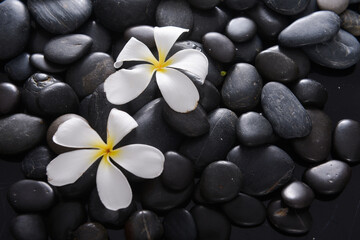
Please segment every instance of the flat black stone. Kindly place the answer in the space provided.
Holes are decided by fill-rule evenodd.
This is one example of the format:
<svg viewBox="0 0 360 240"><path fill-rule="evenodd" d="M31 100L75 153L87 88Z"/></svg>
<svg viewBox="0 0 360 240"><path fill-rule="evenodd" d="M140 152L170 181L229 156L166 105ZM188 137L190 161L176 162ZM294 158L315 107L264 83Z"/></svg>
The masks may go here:
<svg viewBox="0 0 360 240"><path fill-rule="evenodd" d="M158 240L162 238L164 231L162 224L158 216L153 212L146 210L141 210L133 213L126 223L125 228L125 233L126 239L131 240L145 239L149 239Z"/></svg>
<svg viewBox="0 0 360 240"><path fill-rule="evenodd" d="M329 41L313 45L303 47L303 49L312 61L323 66L336 69L345 69L357 63L360 59L360 44L356 38L352 35L344 30L340 29L336 36Z"/></svg>
<svg viewBox="0 0 360 240"><path fill-rule="evenodd" d="M193 218L191 214L185 209L175 209L166 214L163 221L164 233L164 235L165 239L178 240L196 240L197 234L196 226Z"/></svg>
<svg viewBox="0 0 360 240"><path fill-rule="evenodd" d="M222 205L221 208L225 214L231 221L234 225L245 227L250 227L258 225L264 222L266 218L266 211L265 207L262 202L255 198L245 194L239 193L237 197L230 201Z"/></svg>
<svg viewBox="0 0 360 240"><path fill-rule="evenodd" d="M64 66L50 62L49 61L45 59L44 55L39 53L34 53L36 54L32 54L30 58L30 62L34 68L38 69L43 72L50 73L59 73L64 72L67 68L67 66Z"/></svg>
<svg viewBox="0 0 360 240"><path fill-rule="evenodd" d="M128 27L124 33L124 40L127 41L128 41L133 37L140 41L150 48L152 48L156 46L154 36L154 27L146 25L139 25L141 26Z"/></svg>
<svg viewBox="0 0 360 240"><path fill-rule="evenodd" d="M190 139L186 142L183 143L180 149L180 152L194 162L196 170L201 170L205 168L210 163L220 159L225 159L226 155L230 149L234 146L236 139L236 133L235 129L237 118L236 114L228 109L222 108L218 108L209 114L208 118L210 125L210 129L209 133L199 137Z"/></svg>
<svg viewBox="0 0 360 240"><path fill-rule="evenodd" d="M230 109L234 111L246 111L255 108L258 104L260 100L262 86L263 86L262 78L254 66L246 63L237 63L231 68L227 74L221 90L222 99L224 104Z"/></svg>
<svg viewBox="0 0 360 240"><path fill-rule="evenodd" d="M0 154L14 154L22 152L31 149L38 144L45 138L46 130L46 126L44 122L41 118L36 117L21 113L17 113L0 119Z"/></svg>
<svg viewBox="0 0 360 240"><path fill-rule="evenodd" d="M310 1L311 0L300 0L290 1L272 0L266 0L262 1L271 9L274 10L274 11L284 15L294 15L299 13L305 10L308 5Z"/></svg>
<svg viewBox="0 0 360 240"><path fill-rule="evenodd" d="M262 88L261 102L265 115L269 121L272 125L274 131L281 137L286 139L302 137L307 136L311 131L311 119L307 112L301 104L289 89L284 85L280 83L274 82L269 82Z"/></svg>
<svg viewBox="0 0 360 240"><path fill-rule="evenodd" d="M304 106L308 107L323 108L327 100L328 96L328 94L326 88L320 83L314 80L310 79L303 79L298 82L292 87L292 91L294 94L302 104Z"/></svg>
<svg viewBox="0 0 360 240"><path fill-rule="evenodd" d="M232 41L237 42L245 42L251 39L255 36L257 28L255 22L248 18L244 17L237 17L239 18L234 18L230 20L226 27L225 32L226 34Z"/></svg>
<svg viewBox="0 0 360 240"><path fill-rule="evenodd" d="M174 26L183 28L187 29L191 29L193 26L193 14L188 1L183 0L177 1L179 0L169 0L165 1L160 1L160 2L156 10L156 22L157 26L161 27L166 26Z"/></svg>
<svg viewBox="0 0 360 240"><path fill-rule="evenodd" d="M309 169L304 173L304 179L307 184L317 193L325 195L331 195L340 193L345 187L351 176L351 169L346 163L336 160L331 160L327 162Z"/></svg>
<svg viewBox="0 0 360 240"><path fill-rule="evenodd" d="M360 123L357 121L349 119L344 119L337 123L334 131L333 138L333 143L336 154L341 160L344 160L350 163L355 163L360 161Z"/></svg>
<svg viewBox="0 0 360 240"><path fill-rule="evenodd" d="M22 214L24 215L19 215L14 218L11 223L11 232L14 238L20 240L24 240L29 239L30 235L32 240L48 240L48 237L45 223L42 217L42 216L35 214Z"/></svg>
<svg viewBox="0 0 360 240"><path fill-rule="evenodd" d="M333 12L329 11L318 11L309 15L299 19L291 24L280 33L278 39L280 45L287 47L298 47L320 43L327 41L331 39L336 35L340 28L340 17Z"/></svg>
<svg viewBox="0 0 360 240"><path fill-rule="evenodd" d="M33 149L27 153L22 161L22 165L21 163L23 174L28 178L36 180L46 180L47 177L46 172L46 168L47 166L54 157L55 159L55 154L46 146L40 146Z"/></svg>
<svg viewBox="0 0 360 240"><path fill-rule="evenodd" d="M309 186L304 183L300 181L294 181L282 189L281 194L282 199L286 205L290 206L288 207L299 209L309 207L312 202L313 201L315 196L313 191Z"/></svg>
<svg viewBox="0 0 360 240"><path fill-rule="evenodd" d="M19 104L21 98L20 91L17 86L11 83L6 82L2 82L1 84L0 82L0 115L3 115L8 114L15 111Z"/></svg>
<svg viewBox="0 0 360 240"><path fill-rule="evenodd" d="M76 240L108 240L108 236L107 231L105 227L98 223L89 222L82 225L78 228L76 230L73 235Z"/></svg>
<svg viewBox="0 0 360 240"><path fill-rule="evenodd" d="M22 212L31 212L44 211L49 209L55 202L55 194L52 188L45 182L26 179L27 180L21 180L15 183L9 188L8 193L8 198L9 202L13 208L17 211Z"/></svg>
<svg viewBox="0 0 360 240"><path fill-rule="evenodd" d="M217 211L200 205L196 205L196 206L192 208L190 212L194 219L197 228L198 236L197 240L225 240L229 239L231 230L231 225L228 219L224 215Z"/></svg>
<svg viewBox="0 0 360 240"><path fill-rule="evenodd" d="M268 205L267 212L268 218L274 227L283 232L288 234L301 235L306 233L310 231L312 223L312 218L310 212L307 210L303 210L293 209L288 207L283 204L281 200L274 200Z"/></svg>
<svg viewBox="0 0 360 240"><path fill-rule="evenodd" d="M314 109L307 110L312 122L312 129L309 135L303 138L297 138L293 140L292 144L295 151L301 158L307 161L312 162L319 162L325 160L329 156L331 148L332 136L332 122L330 118L327 114L320 110Z"/></svg>
<svg viewBox="0 0 360 240"><path fill-rule="evenodd" d="M210 164L203 170L200 181L200 185L199 185L202 196L209 202L225 202L230 200L234 198L238 193L240 189L242 182L242 174L238 166L231 162L225 161L217 161Z"/></svg>
<svg viewBox="0 0 360 240"><path fill-rule="evenodd" d="M182 190L189 186L189 185L193 183L194 172L194 168L193 164L190 160L179 154L177 152L169 151L164 154L165 158L164 167L163 171L161 175L161 180L164 186L170 189L177 191Z"/></svg>
<svg viewBox="0 0 360 240"><path fill-rule="evenodd" d="M30 15L25 5L20 1L2 1L0 4L0 19L3 19L0 22L0 27L1 31L0 36L0 60L9 59L14 57L21 53L26 46L30 33Z"/></svg>
<svg viewBox="0 0 360 240"><path fill-rule="evenodd" d="M231 40L229 38L222 34L217 32L209 32L204 35L202 39L205 51L213 58L218 61L222 63L227 63L231 62L234 58L235 54L235 47Z"/></svg>
<svg viewBox="0 0 360 240"><path fill-rule="evenodd" d="M255 35L252 39L246 42L238 43L234 43L235 47L235 55L234 62L240 62L253 63L255 59L255 58L263 49L263 45L262 41L258 35Z"/></svg>
<svg viewBox="0 0 360 240"><path fill-rule="evenodd" d="M18 83L22 83L34 73L34 69L30 63L30 54L26 53L22 53L7 63L4 67L4 69L12 80Z"/></svg>
<svg viewBox="0 0 360 240"><path fill-rule="evenodd" d="M29 9L36 22L49 32L56 34L64 34L69 33L73 31L83 24L90 16L92 11L92 4L91 0L76 1L68 0L49 1L35 0L30 0L26 2Z"/></svg>
<svg viewBox="0 0 360 240"><path fill-rule="evenodd" d="M265 144L271 142L274 136L272 127L269 121L265 117L260 114L256 112L249 112L242 114L239 118L237 122L236 129L237 136L240 143L246 146L257 146Z"/></svg>
<svg viewBox="0 0 360 240"><path fill-rule="evenodd" d="M77 32L78 33L86 35L90 37L93 41L93 43L91 47L90 52L108 52L111 46L111 37L109 31L106 29L100 24L95 21L89 21L83 25Z"/></svg>
<svg viewBox="0 0 360 240"><path fill-rule="evenodd" d="M228 153L227 160L236 164L243 174L243 182L240 191L246 194L260 196L265 195L275 190L288 182L292 177L295 166L293 161L286 152L274 145L267 146L255 147L247 148L249 147L238 146L234 148Z"/></svg>
<svg viewBox="0 0 360 240"><path fill-rule="evenodd" d="M70 34L68 35L64 35L56 37L50 40L45 46L44 51L44 55L46 59L54 63L61 64L69 64L74 62L79 59L87 53L90 49L92 45L93 41L89 36L81 34Z"/></svg>

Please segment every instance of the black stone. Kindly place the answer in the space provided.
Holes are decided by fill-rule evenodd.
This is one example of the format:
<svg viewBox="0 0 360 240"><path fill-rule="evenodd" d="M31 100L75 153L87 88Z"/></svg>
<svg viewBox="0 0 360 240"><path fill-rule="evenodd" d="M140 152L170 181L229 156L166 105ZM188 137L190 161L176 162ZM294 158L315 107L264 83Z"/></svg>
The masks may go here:
<svg viewBox="0 0 360 240"><path fill-rule="evenodd" d="M222 87L221 92L223 103L230 109L234 111L244 111L252 109L257 106L260 100L261 91L262 87L262 79L255 67L249 64L245 63L237 63L228 72Z"/></svg>
<svg viewBox="0 0 360 240"><path fill-rule="evenodd" d="M0 27L1 31L0 38L0 60L9 59L14 57L21 53L25 47L30 35L30 15L26 7L23 2L16 0L11 1L0 1L0 19L2 19L0 22Z"/></svg>
<svg viewBox="0 0 360 240"><path fill-rule="evenodd" d="M334 149L338 157L342 160L346 161L350 163L355 163L360 161L360 123L357 121L349 119L345 119L338 122L334 131L333 139Z"/></svg>
<svg viewBox="0 0 360 240"><path fill-rule="evenodd" d="M39 70L43 72L50 73L59 73L64 72L67 68L68 67L64 66L50 62L49 61L45 59L44 55L39 53L34 53L36 54L32 54L30 58L30 62L32 65L34 67Z"/></svg>
<svg viewBox="0 0 360 240"><path fill-rule="evenodd" d="M327 42L317 44L304 47L302 48L312 61L318 64L329 68L340 69L345 69L357 63L360 59L360 44L356 38L352 35L344 30L340 29L336 36L331 40Z"/></svg>
<svg viewBox="0 0 360 240"><path fill-rule="evenodd" d="M14 209L19 212L31 212L44 211L49 209L54 204L55 200L55 194L53 190L47 183L40 181L31 180L25 179L27 180L21 180L11 185L8 191L8 198L9 202Z"/></svg>
<svg viewBox="0 0 360 240"><path fill-rule="evenodd" d="M183 209L175 209L171 211L166 215L165 216L163 222L164 231L164 235L165 239L174 240L196 240L197 234L196 226L194 220L192 216L187 210Z"/></svg>
<svg viewBox="0 0 360 240"><path fill-rule="evenodd" d="M225 240L229 239L231 230L231 226L229 220L223 215L217 211L211 209L201 205L197 205L191 209L191 213L194 219L197 229L198 236L197 240Z"/></svg>
<svg viewBox="0 0 360 240"><path fill-rule="evenodd" d="M146 210L141 210L133 213L126 223L125 228L125 233L126 239L131 240L145 239L158 240L162 238L164 231L163 226L158 216L153 212Z"/></svg>
<svg viewBox="0 0 360 240"><path fill-rule="evenodd" d="M19 215L12 220L11 227L11 231L14 238L18 240L28 240L31 235L31 240L47 240L48 238L47 233L46 226L41 216L36 214L22 214L24 215Z"/></svg>
<svg viewBox="0 0 360 240"><path fill-rule="evenodd" d="M245 194L239 193L237 197L232 200L228 202L223 204L221 207L222 210L232 223L238 226L246 227L250 227L258 225L264 222L266 218L266 211L265 207L262 202L255 198Z"/></svg>
<svg viewBox="0 0 360 240"><path fill-rule="evenodd" d="M298 82L292 87L292 90L294 94L302 104L304 106L308 107L323 108L327 100L328 96L328 94L326 88L320 83L314 80L310 79L303 79Z"/></svg>
<svg viewBox="0 0 360 240"><path fill-rule="evenodd" d="M310 69L311 65L309 57L301 50L300 49L286 48L280 46L279 49L281 52L293 60L296 64L298 68L298 73L297 78L299 79L306 78L310 72Z"/></svg>
<svg viewBox="0 0 360 240"><path fill-rule="evenodd" d="M209 81L205 80L203 84L202 84L195 82L195 84L199 92L200 98L199 103L206 112L209 112L216 109L220 104L221 100L221 98L220 94L218 90L214 85L214 84Z"/></svg>
<svg viewBox="0 0 360 240"><path fill-rule="evenodd" d="M284 15L294 15L299 13L305 10L308 5L310 1L311 0L300 0L290 1L272 0L263 0L263 1L268 7L276 12L277 12Z"/></svg>
<svg viewBox="0 0 360 240"><path fill-rule="evenodd" d="M327 162L309 169L304 173L304 179L307 184L317 193L325 195L331 195L340 193L345 187L351 176L351 169L346 163L336 160L331 160Z"/></svg>
<svg viewBox="0 0 360 240"><path fill-rule="evenodd" d="M278 147L273 145L256 147L247 148L249 147L238 146L234 148L228 153L227 160L236 164L243 174L243 182L240 191L247 194L260 196L265 195L275 190L285 184L291 179L295 166L293 161L287 153Z"/></svg>
<svg viewBox="0 0 360 240"><path fill-rule="evenodd" d="M347 9L340 15L341 21L341 28L349 32L353 35L357 37L358 36L360 36L360 15L356 12L349 9Z"/></svg>
<svg viewBox="0 0 360 240"><path fill-rule="evenodd" d="M30 63L30 54L27 53L23 53L18 56L7 63L4 67L4 69L12 80L18 83L22 83L34 73L34 69Z"/></svg>
<svg viewBox="0 0 360 240"><path fill-rule="evenodd" d="M163 212L171 210L171 209L185 205L188 203L192 195L193 189L193 184L191 184L183 190L177 191L167 189L162 183L160 177L155 179L149 180L143 183L142 187L141 196L141 202L144 209L152 210L158 212Z"/></svg>
<svg viewBox="0 0 360 240"><path fill-rule="evenodd" d="M24 173L25 177L36 180L46 180L47 175L46 174L46 167L55 156L47 146L40 146L33 149L27 153L22 161L22 165L21 163L23 173Z"/></svg>
<svg viewBox="0 0 360 240"><path fill-rule="evenodd" d="M90 0L77 1L67 0L50 1L34 0L30 0L26 2L29 9L36 22L49 32L56 34L64 34L69 33L73 31L83 24L90 16L92 11L92 1Z"/></svg>
<svg viewBox="0 0 360 240"><path fill-rule="evenodd" d="M332 134L332 122L330 118L327 114L320 110L314 109L307 110L312 122L312 129L309 135L303 138L298 138L293 140L292 144L295 151L301 158L307 161L312 162L319 162L325 160L329 156L331 148Z"/></svg>
<svg viewBox="0 0 360 240"><path fill-rule="evenodd" d="M309 15L315 12L316 11L320 10L318 9L317 0L310 0L307 6L304 11L303 11L298 14L290 16L294 21L301 18Z"/></svg>
<svg viewBox="0 0 360 240"><path fill-rule="evenodd" d="M93 3L94 7L93 9L96 17L102 25L110 30L119 32L123 32L127 27L145 24L151 25L154 21L156 8L160 0L139 0L135 1L121 0L94 0Z"/></svg>
<svg viewBox="0 0 360 240"><path fill-rule="evenodd" d="M197 8L206 10L207 9L211 9L218 5L221 1L222 0L188 0L191 5Z"/></svg>
<svg viewBox="0 0 360 240"><path fill-rule="evenodd" d="M44 55L46 59L54 63L61 64L69 64L74 62L79 59L87 53L92 45L93 41L89 36L81 34L71 34L67 35L64 35L56 37L50 40L45 46L44 51Z"/></svg>
<svg viewBox="0 0 360 240"><path fill-rule="evenodd" d="M333 12L329 11L319 11L299 19L291 24L280 33L278 39L280 45L288 47L298 47L325 42L331 39L336 35L340 28L340 23L341 21L339 16Z"/></svg>
<svg viewBox="0 0 360 240"><path fill-rule="evenodd" d="M301 104L293 94L287 87L280 83L274 82L269 82L264 86L262 91L261 102L265 115L271 124L275 133L281 137L286 139L302 137L307 136L311 131L311 118Z"/></svg>
<svg viewBox="0 0 360 240"><path fill-rule="evenodd" d="M227 25L225 31L226 34L232 41L237 42L245 42L251 39L255 36L257 28L255 22L248 18L244 17L239 17L231 20Z"/></svg>
<svg viewBox="0 0 360 240"><path fill-rule="evenodd" d="M30 36L30 38L28 44L28 48L30 53L43 53L44 48L48 41L51 41L49 40L55 36L46 31L43 28L39 27L35 28L37 29L32 29Z"/></svg>
<svg viewBox="0 0 360 240"><path fill-rule="evenodd" d="M194 168L193 164L190 160L179 154L171 151L164 154L165 158L164 167L163 171L161 175L161 180L164 186L170 189L177 191L182 190L189 186L189 185L193 183L194 172Z"/></svg>
<svg viewBox="0 0 360 240"><path fill-rule="evenodd" d="M209 133L199 137L190 139L188 141L183 143L180 149L180 152L194 162L196 170L201 170L205 168L210 163L220 159L225 159L226 155L230 149L234 146L236 139L236 133L235 129L236 125L237 117L235 113L227 109L223 108L218 108L209 114L208 118L210 125L210 129Z"/></svg>
<svg viewBox="0 0 360 240"><path fill-rule="evenodd" d="M210 127L205 110L199 105L192 111L185 113L180 113L173 110L166 104L164 104L163 116L165 120L172 128L188 137L195 137L200 136L208 132Z"/></svg>
<svg viewBox="0 0 360 240"><path fill-rule="evenodd" d="M315 196L313 191L309 186L304 183L300 181L294 181L282 189L281 194L282 199L286 205L292 208L296 208L299 209L309 207L312 202Z"/></svg>
<svg viewBox="0 0 360 240"><path fill-rule="evenodd" d="M48 217L49 231L50 236L52 240L59 240L72 239L72 235L75 230L82 224L86 221L86 212L83 205L78 202L62 202L53 207L50 212Z"/></svg>
<svg viewBox="0 0 360 240"><path fill-rule="evenodd" d="M234 58L235 54L235 47L231 40L223 34L215 32L209 32L204 35L202 39L205 51L213 58L218 61L222 63L227 63L231 62Z"/></svg>
<svg viewBox="0 0 360 240"><path fill-rule="evenodd" d="M136 206L134 202L131 203L128 207L114 211L106 208L101 201L98 195L98 193L96 189L94 189L89 199L88 206L88 212L90 219L96 222L98 222L102 224L106 227L113 228L120 228L124 227L125 223L132 213L136 211L137 210Z"/></svg>
<svg viewBox="0 0 360 240"><path fill-rule="evenodd" d="M124 33L124 39L126 42L130 40L133 37L140 41L150 48L154 48L156 46L154 36L154 27L145 25L139 25L141 26L136 26L128 28L126 30Z"/></svg>
<svg viewBox="0 0 360 240"><path fill-rule="evenodd" d="M105 227L98 223L89 222L80 226L74 233L74 239L79 240L108 240L108 236L107 231Z"/></svg>
<svg viewBox="0 0 360 240"><path fill-rule="evenodd" d="M257 146L265 144L271 142L274 136L272 126L266 118L260 114L256 112L248 112L241 115L238 120L236 126L236 131L239 142L243 145L248 146Z"/></svg>
<svg viewBox="0 0 360 240"><path fill-rule="evenodd" d="M18 87L11 83L6 82L2 82L1 84L0 82L0 115L3 115L8 114L15 111L18 106L19 105L21 96Z"/></svg>
<svg viewBox="0 0 360 240"><path fill-rule="evenodd" d="M236 0L224 0L224 3L230 8L235 10L240 11L252 8L253 7L258 3L258 0L240 0L242 1Z"/></svg>
<svg viewBox="0 0 360 240"><path fill-rule="evenodd" d="M259 36L255 35L252 39L246 42L238 43L234 43L235 47L235 55L234 62L240 62L253 63L255 59L255 58L263 49L263 44Z"/></svg>
<svg viewBox="0 0 360 240"><path fill-rule="evenodd" d="M213 202L225 202L230 200L234 198L238 193L240 189L242 182L242 174L238 166L231 162L225 161L217 161L210 164L203 170L200 181L200 185L199 185L202 196L208 201Z"/></svg>
<svg viewBox="0 0 360 240"><path fill-rule="evenodd" d="M111 45L111 37L109 31L107 30L101 25L95 21L89 21L83 25L77 32L88 36L93 40L93 43L90 49L90 52L106 52L110 49Z"/></svg>
<svg viewBox="0 0 360 240"><path fill-rule="evenodd" d="M82 98L94 92L98 85L104 82L106 78L115 72L114 63L113 59L109 55L105 53L96 52L88 55L78 61L69 68L66 74L66 81L74 90L80 98Z"/></svg>
<svg viewBox="0 0 360 240"><path fill-rule="evenodd" d="M190 30L193 26L193 14L189 5L188 1L184 0L166 0L160 2L156 10L156 22L157 26L174 26L184 28Z"/></svg>
<svg viewBox="0 0 360 240"><path fill-rule="evenodd" d="M288 207L283 204L281 200L276 200L271 202L268 206L267 211L268 218L274 227L281 231L285 233L299 235L307 233L311 229L312 221L311 213L307 210L303 210L293 209Z"/></svg>
<svg viewBox="0 0 360 240"><path fill-rule="evenodd" d="M38 144L45 138L46 130L46 126L43 120L40 118L32 116L26 114L18 113L19 114L10 115L1 119L0 120L0 154L16 154L28 150L32 148Z"/></svg>

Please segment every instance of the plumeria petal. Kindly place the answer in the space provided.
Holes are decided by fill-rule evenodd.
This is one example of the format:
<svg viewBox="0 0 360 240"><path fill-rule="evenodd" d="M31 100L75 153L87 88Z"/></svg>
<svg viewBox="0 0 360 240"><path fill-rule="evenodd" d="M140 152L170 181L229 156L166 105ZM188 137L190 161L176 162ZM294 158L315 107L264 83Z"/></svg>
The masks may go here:
<svg viewBox="0 0 360 240"><path fill-rule="evenodd" d="M170 107L174 110L178 112L185 113L193 110L196 108L199 98L199 94L197 89L192 81L184 74L177 70L169 68L167 68L163 71L158 71L156 74L157 83L162 94L165 100Z"/></svg>
<svg viewBox="0 0 360 240"><path fill-rule="evenodd" d="M146 88L150 82L154 71L153 66L149 64L141 64L134 66L131 70L126 69L122 69L110 75L105 81L104 86L104 90L106 94L108 101L114 104L124 104L134 99L140 95Z"/></svg>
<svg viewBox="0 0 360 240"><path fill-rule="evenodd" d="M115 211L119 209L128 207L132 200L132 191L130 186L126 178L120 170L116 167L107 159L102 159L99 165L96 178L97 188L100 199L106 208Z"/></svg>
<svg viewBox="0 0 360 240"><path fill-rule="evenodd" d="M133 174L139 177L144 178L154 178L158 176L162 173L163 169L164 161L164 156L160 150L151 146L142 144L132 144L120 148L119 153L111 158L122 167Z"/></svg>
<svg viewBox="0 0 360 240"><path fill-rule="evenodd" d="M113 147L114 146L125 136L138 126L137 122L127 113L123 111L114 108L110 111L107 124L107 144Z"/></svg>
<svg viewBox="0 0 360 240"><path fill-rule="evenodd" d="M80 150L77 150L64 153L59 155L48 164L47 169L48 182L55 186L61 186L73 183L96 161L99 156L99 150L91 149L84 149Z"/></svg>
<svg viewBox="0 0 360 240"><path fill-rule="evenodd" d="M120 68L123 64L124 61L145 61L150 63L154 63L157 62L157 61L154 56L146 45L135 38L132 37L126 44L118 56L114 65L115 68Z"/></svg>
<svg viewBox="0 0 360 240"><path fill-rule="evenodd" d="M158 50L159 56L159 61L164 61L169 51L181 34L190 30L171 26L167 26L165 27L155 27L154 30L154 37L156 45Z"/></svg>
<svg viewBox="0 0 360 240"><path fill-rule="evenodd" d="M78 148L98 148L106 145L101 138L97 133L97 132L93 130L85 120L78 118L71 118L60 125L55 133L53 137L53 141L57 144L67 147Z"/></svg>
<svg viewBox="0 0 360 240"><path fill-rule="evenodd" d="M182 70L187 71L194 75L203 83L208 73L208 60L207 58L204 54L197 50L191 49L185 49L187 50L182 50L174 54L168 61L172 63L167 67L177 68Z"/></svg>

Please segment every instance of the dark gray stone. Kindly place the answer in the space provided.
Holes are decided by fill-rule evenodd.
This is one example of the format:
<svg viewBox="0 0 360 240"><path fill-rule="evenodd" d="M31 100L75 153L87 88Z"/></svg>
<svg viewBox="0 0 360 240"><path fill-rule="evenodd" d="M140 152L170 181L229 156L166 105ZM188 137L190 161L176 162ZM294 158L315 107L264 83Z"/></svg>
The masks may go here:
<svg viewBox="0 0 360 240"><path fill-rule="evenodd" d="M21 98L20 91L17 86L11 83L6 82L2 82L1 84L0 82L0 115L3 115L8 114L15 111L19 104Z"/></svg>
<svg viewBox="0 0 360 240"><path fill-rule="evenodd" d="M209 32L204 35L202 39L205 51L214 59L222 63L227 63L231 62L234 58L235 54L235 47L231 40L223 34L215 32Z"/></svg>
<svg viewBox="0 0 360 240"><path fill-rule="evenodd" d="M139 25L141 26L128 27L124 33L124 40L127 41L128 41L133 37L140 41L146 45L150 48L154 48L156 46L154 36L154 27L145 25Z"/></svg>
<svg viewBox="0 0 360 240"><path fill-rule="evenodd" d="M237 42L245 42L251 39L255 36L257 28L255 22L248 18L244 17L239 17L231 20L227 25L225 31L226 34L232 41Z"/></svg>
<svg viewBox="0 0 360 240"><path fill-rule="evenodd" d="M309 186L304 183L300 181L294 181L282 189L281 193L282 199L286 205L290 206L288 207L299 209L309 207L312 202L313 201L315 196L313 191Z"/></svg>
<svg viewBox="0 0 360 240"><path fill-rule="evenodd" d="M195 82L195 84L199 92L200 98L199 103L203 108L206 112L209 112L216 109L220 104L221 100L221 97L219 92L217 88L209 81L205 80L204 84L200 84Z"/></svg>
<svg viewBox="0 0 360 240"><path fill-rule="evenodd" d="M252 39L246 42L238 43L234 43L235 47L235 55L234 62L240 62L253 63L255 59L255 58L263 49L263 44L259 36L255 35Z"/></svg>
<svg viewBox="0 0 360 240"><path fill-rule="evenodd" d="M30 38L28 44L29 52L32 53L43 53L44 48L48 41L51 41L49 40L55 36L46 31L42 28L38 27L40 28L32 29L30 36Z"/></svg>
<svg viewBox="0 0 360 240"><path fill-rule="evenodd" d="M360 161L360 123L357 121L349 119L345 119L338 122L335 128L333 136L333 141L334 149L336 154L340 159L350 163L356 163Z"/></svg>
<svg viewBox="0 0 360 240"><path fill-rule="evenodd" d="M216 6L222 1L220 0L188 0L191 5L197 8L205 10L214 8Z"/></svg>
<svg viewBox="0 0 360 240"><path fill-rule="evenodd" d="M175 209L171 211L166 215L165 216L163 222L164 231L164 235L165 239L178 240L196 240L197 234L196 226L194 220L192 216L187 210L183 209Z"/></svg>
<svg viewBox="0 0 360 240"><path fill-rule="evenodd" d="M302 104L304 106L308 107L323 108L327 100L328 96L328 94L326 88L320 83L314 80L310 79L303 79L298 82L292 87L292 90L294 94Z"/></svg>
<svg viewBox="0 0 360 240"><path fill-rule="evenodd" d="M108 236L107 231L105 227L98 223L88 222L89 223L85 223L78 228L76 230L74 233L74 239L79 240L108 240Z"/></svg>
<svg viewBox="0 0 360 240"><path fill-rule="evenodd" d="M125 233L126 239L130 240L147 239L152 239L157 240L162 239L163 233L164 231L163 226L158 216L153 212L146 210L142 210L134 213L132 215L128 220L125 227Z"/></svg>
<svg viewBox="0 0 360 240"><path fill-rule="evenodd" d="M95 21L89 21L83 25L77 32L88 36L92 39L93 43L91 47L90 52L108 52L111 46L111 37L109 31L107 30L101 25Z"/></svg>
<svg viewBox="0 0 360 240"><path fill-rule="evenodd" d="M4 67L4 69L12 80L18 83L22 83L34 73L34 69L30 63L30 54L27 53L23 53L18 56L7 63Z"/></svg>
<svg viewBox="0 0 360 240"><path fill-rule="evenodd" d="M12 220L11 227L11 232L15 239L20 240L24 240L29 239L30 235L32 240L46 240L49 238L48 237L45 223L41 215L35 214L22 214L24 215L19 215Z"/></svg>
<svg viewBox="0 0 360 240"><path fill-rule="evenodd" d="M188 1L184 0L162 0L159 4L156 10L156 22L159 27L166 26L174 26L184 28L191 30L193 26L193 14Z"/></svg>
<svg viewBox="0 0 360 240"><path fill-rule="evenodd" d="M294 15L299 13L305 10L310 1L311 0L295 0L291 1L271 0L263 0L263 1L268 7L276 12L277 12L284 15Z"/></svg>
<svg viewBox="0 0 360 240"><path fill-rule="evenodd" d="M30 62L32 65L34 67L42 72L51 73L59 73L64 72L67 68L67 66L65 66L53 63L45 59L44 55L43 54L35 53L36 54L32 54L30 58Z"/></svg>
<svg viewBox="0 0 360 240"><path fill-rule="evenodd" d="M31 179L40 180L46 180L47 177L46 172L46 167L55 156L48 147L44 146L40 146L35 148L27 153L22 161L22 170L25 176L26 177Z"/></svg>

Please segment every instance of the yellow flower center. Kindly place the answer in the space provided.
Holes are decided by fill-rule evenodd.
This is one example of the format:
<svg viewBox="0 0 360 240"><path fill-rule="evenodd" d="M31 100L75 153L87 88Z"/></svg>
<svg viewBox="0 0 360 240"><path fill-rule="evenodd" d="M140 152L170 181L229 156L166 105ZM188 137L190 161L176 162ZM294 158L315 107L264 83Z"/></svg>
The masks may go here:
<svg viewBox="0 0 360 240"><path fill-rule="evenodd" d="M113 143L114 142L109 139L108 138L108 142L105 144L100 144L96 147L99 149L97 156L97 158L103 157L102 158L102 160L106 161L109 165L111 163L107 162L112 158L116 157L120 152L120 149L115 149L114 151L113 147L114 147Z"/></svg>
<svg viewBox="0 0 360 240"><path fill-rule="evenodd" d="M156 71L165 72L166 70L165 68L171 64L173 62L169 59L165 61L166 56L160 51L159 52L159 60L156 60L156 59L150 62L154 65L153 66L151 70L154 71L154 70Z"/></svg>

